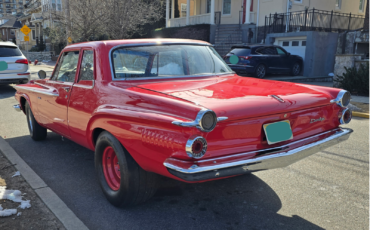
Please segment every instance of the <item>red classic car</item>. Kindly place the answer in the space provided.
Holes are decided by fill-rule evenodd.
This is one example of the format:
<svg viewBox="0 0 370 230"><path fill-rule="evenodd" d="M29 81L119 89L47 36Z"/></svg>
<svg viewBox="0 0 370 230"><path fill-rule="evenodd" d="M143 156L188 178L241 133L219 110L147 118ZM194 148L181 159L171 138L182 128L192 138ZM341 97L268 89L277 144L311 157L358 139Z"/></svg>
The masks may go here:
<svg viewBox="0 0 370 230"><path fill-rule="evenodd" d="M40 79L16 87L16 99L20 103L13 108L26 114L31 137L36 141L45 140L48 129L94 151L96 172L102 189L108 200L115 206L134 205L148 200L155 192L158 185L158 174L186 182L201 182L286 166L348 138L352 130L338 126L350 122L352 115L347 106L350 101L350 94L345 90L301 84L258 79L238 76L233 72L209 43L201 41L173 39L143 39L88 42L70 45L63 50L51 77L47 79L44 71L39 72Z"/></svg>

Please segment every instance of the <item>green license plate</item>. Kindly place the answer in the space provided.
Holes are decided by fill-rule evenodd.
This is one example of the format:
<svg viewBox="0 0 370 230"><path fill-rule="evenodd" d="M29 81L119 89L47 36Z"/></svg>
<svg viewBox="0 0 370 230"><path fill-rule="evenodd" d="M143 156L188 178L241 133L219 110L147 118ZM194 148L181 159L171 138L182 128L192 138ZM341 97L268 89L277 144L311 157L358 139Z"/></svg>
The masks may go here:
<svg viewBox="0 0 370 230"><path fill-rule="evenodd" d="M8 64L4 61L0 61L0 71L3 71L8 69Z"/></svg>
<svg viewBox="0 0 370 230"><path fill-rule="evenodd" d="M267 141L269 145L288 140L293 139L293 136L289 120L285 120L285 121L276 122L263 125L263 126L266 136Z"/></svg>

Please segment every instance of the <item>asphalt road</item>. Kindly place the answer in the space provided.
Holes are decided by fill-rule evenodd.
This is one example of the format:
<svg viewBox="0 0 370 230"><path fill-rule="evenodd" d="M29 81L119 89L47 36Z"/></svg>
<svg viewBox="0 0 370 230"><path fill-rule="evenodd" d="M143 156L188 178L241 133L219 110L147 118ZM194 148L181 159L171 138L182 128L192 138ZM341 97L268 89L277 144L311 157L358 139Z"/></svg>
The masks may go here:
<svg viewBox="0 0 370 230"><path fill-rule="evenodd" d="M285 168L259 172L227 179L199 184L188 184L164 178L160 189L153 199L142 205L128 209L115 208L106 201L96 179L93 162L93 152L82 147L49 131L47 140L40 142L33 142L29 136L25 115L12 110L12 105L16 104L14 97L14 89L10 86L0 86L0 134L67 205L90 229L242 229L369 229L369 119L355 118L347 127L354 129L353 135L346 141Z"/></svg>

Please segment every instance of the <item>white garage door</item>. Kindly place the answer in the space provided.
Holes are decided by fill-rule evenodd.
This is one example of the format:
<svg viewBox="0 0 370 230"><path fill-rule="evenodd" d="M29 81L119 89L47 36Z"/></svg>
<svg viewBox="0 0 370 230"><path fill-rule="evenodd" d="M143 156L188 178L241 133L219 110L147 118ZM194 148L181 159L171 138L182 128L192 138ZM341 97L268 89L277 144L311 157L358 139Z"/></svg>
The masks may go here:
<svg viewBox="0 0 370 230"><path fill-rule="evenodd" d="M305 59L306 45L306 39L291 39L287 40L280 40L278 41L278 45L284 48L285 50L293 55L298 55L304 59Z"/></svg>

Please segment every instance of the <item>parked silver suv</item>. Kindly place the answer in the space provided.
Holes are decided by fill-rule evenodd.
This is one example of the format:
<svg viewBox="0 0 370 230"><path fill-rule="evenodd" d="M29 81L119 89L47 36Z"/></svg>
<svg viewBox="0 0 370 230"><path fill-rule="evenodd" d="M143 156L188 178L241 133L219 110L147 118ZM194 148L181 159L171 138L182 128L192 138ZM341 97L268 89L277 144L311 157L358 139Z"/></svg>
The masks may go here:
<svg viewBox="0 0 370 230"><path fill-rule="evenodd" d="M0 42L0 84L13 84L11 83L20 84L27 83L30 79L30 74L29 70L28 61L26 58L14 43L8 42Z"/></svg>

